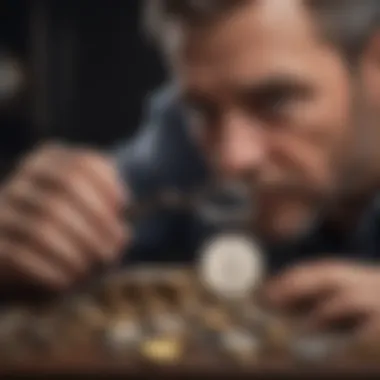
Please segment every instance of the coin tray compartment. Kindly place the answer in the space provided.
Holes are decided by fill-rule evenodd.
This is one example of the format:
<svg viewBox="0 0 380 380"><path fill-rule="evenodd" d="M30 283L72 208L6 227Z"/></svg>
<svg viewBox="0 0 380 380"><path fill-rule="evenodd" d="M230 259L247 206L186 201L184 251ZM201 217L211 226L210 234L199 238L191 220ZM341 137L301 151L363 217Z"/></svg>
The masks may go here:
<svg viewBox="0 0 380 380"><path fill-rule="evenodd" d="M108 276L101 281L77 292L35 307L22 305L3 308L0 314L0 362L4 365L30 361L62 360L75 356L89 357L128 362L132 365L144 365L148 363L162 365L174 365L206 362L213 363L230 363L238 365L253 365L261 360L280 358L287 360L298 360L290 350L295 333L290 322L285 319L265 312L259 308L253 295L249 299L231 302L214 296L203 287L195 272L186 268L142 268Z"/></svg>

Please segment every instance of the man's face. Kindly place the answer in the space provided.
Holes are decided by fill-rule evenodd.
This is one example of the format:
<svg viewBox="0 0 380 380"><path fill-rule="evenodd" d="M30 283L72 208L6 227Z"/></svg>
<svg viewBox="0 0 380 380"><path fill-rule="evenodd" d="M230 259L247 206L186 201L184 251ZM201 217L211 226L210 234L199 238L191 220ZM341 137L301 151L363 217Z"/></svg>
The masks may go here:
<svg viewBox="0 0 380 380"><path fill-rule="evenodd" d="M184 30L183 37L175 52L175 70L183 95L184 101L193 117L192 126L204 154L216 171L217 175L224 179L248 181L258 205L258 213L254 228L256 233L265 239L280 240L297 237L313 223L315 219L339 191L343 169L348 167L353 159L354 124L352 120L352 80L347 66L340 54L321 39L312 18L298 0L289 1L268 0L260 2L252 1L207 26Z"/></svg>

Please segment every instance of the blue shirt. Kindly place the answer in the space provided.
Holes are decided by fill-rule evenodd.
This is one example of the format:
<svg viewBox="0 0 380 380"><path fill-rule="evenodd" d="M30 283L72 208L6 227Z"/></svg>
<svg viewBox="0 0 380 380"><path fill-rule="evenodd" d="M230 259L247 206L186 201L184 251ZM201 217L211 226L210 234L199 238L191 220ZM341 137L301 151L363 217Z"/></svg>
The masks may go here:
<svg viewBox="0 0 380 380"><path fill-rule="evenodd" d="M186 118L173 88L168 87L160 91L149 100L147 117L137 136L126 144L121 144L117 149L116 153L120 174L134 193L136 198L142 200L155 194L158 190L169 187L186 190L207 178L207 171L200 155L188 134ZM216 231L193 213L181 211L171 211L162 209L136 225L134 244L125 254L125 263L156 262L181 262L193 260L204 240ZM316 228L304 239L293 246L267 247L266 252L269 269L275 271L300 261L325 257L334 257L362 261L377 261L379 257L380 232L378 219L380 218L379 202L374 199L364 216L357 226L355 233L344 237L332 233L321 225Z"/></svg>

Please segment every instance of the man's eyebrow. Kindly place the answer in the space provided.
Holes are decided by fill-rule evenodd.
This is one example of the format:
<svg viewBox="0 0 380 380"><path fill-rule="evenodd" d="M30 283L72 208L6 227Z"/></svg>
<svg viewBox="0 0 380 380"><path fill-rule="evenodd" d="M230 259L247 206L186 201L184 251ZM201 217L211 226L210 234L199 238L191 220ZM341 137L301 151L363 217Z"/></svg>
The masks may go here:
<svg viewBox="0 0 380 380"><path fill-rule="evenodd" d="M259 97L276 93L293 93L299 95L308 95L311 91L310 89L299 76L295 75L283 74L285 75L274 75L263 79L251 81L248 80L239 84L234 83L230 85L233 90L239 97L243 96L254 97ZM204 105L213 106L212 97L203 92L196 89L190 89L180 95L180 101L185 104L194 105Z"/></svg>
<svg viewBox="0 0 380 380"><path fill-rule="evenodd" d="M309 88L300 78L296 76L286 75L280 76L274 76L267 78L254 82L247 82L240 85L236 86L237 93L244 93L253 96L257 95L258 97L264 93L280 91L293 91L299 93L303 93L307 94L309 92Z"/></svg>

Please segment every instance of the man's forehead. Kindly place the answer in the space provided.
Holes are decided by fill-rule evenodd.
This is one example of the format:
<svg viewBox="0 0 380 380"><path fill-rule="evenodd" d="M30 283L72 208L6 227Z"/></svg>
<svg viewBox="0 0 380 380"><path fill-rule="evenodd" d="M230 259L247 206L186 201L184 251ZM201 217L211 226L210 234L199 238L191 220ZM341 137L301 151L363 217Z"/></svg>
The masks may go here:
<svg viewBox="0 0 380 380"><path fill-rule="evenodd" d="M318 47L318 40L315 36L313 24L309 21L307 13L298 7L302 0L266 0L260 2L253 2L248 6L235 13L228 19L223 20L206 31L190 33L179 58L179 76L192 83L204 83L208 87L206 83L223 78L232 82L254 81L273 76L278 76L282 73L286 73L301 76L312 68L323 57Z"/></svg>
<svg viewBox="0 0 380 380"><path fill-rule="evenodd" d="M229 56L241 55L245 51L247 56L255 52L259 55L268 52L272 49L278 50L281 46L291 49L292 47L309 48L316 36L316 29L309 15L299 4L303 4L303 0L263 0L258 2L254 1L219 19L204 27L189 27L183 31L183 37L179 52L185 63L193 63L218 61Z"/></svg>

